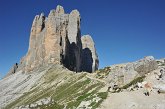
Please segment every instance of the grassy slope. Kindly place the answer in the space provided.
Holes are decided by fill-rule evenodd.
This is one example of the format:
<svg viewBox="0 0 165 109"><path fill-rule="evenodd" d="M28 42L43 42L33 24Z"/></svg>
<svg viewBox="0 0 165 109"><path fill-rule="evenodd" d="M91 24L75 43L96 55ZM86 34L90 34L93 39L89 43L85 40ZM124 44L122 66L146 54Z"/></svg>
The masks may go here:
<svg viewBox="0 0 165 109"><path fill-rule="evenodd" d="M100 102L92 102L91 106L94 108L98 107L101 102L106 98L107 94L105 93L99 93L100 88L104 87L104 83L94 80L92 80L86 77L86 73L78 73L76 74L67 70L65 70L61 68L52 68L47 71L46 75L43 76L38 83L35 84L28 93L26 93L22 96L7 106L6 107L5 109L12 109L15 107L23 105L27 105L35 102L43 98L50 97L53 99L54 99L55 103L47 106L43 106L39 108L44 109L61 109L65 106L67 106L67 109L73 109L71 108L76 107L83 101L90 100L97 96L101 98L102 99L98 101Z"/></svg>

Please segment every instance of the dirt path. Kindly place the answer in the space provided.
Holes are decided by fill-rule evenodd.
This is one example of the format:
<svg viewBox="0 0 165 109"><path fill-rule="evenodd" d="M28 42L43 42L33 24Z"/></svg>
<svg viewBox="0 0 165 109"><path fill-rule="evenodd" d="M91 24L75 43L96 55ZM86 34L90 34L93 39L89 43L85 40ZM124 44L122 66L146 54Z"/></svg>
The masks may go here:
<svg viewBox="0 0 165 109"><path fill-rule="evenodd" d="M93 77L92 76L94 75L86 75L87 78L101 82L106 83L106 81Z"/></svg>
<svg viewBox="0 0 165 109"><path fill-rule="evenodd" d="M157 94L156 92L152 92L150 96L146 96L143 94L143 90L137 90L139 91L128 92L112 93L114 94L110 93L109 94L109 95L107 99L102 103L100 109L165 109L165 94Z"/></svg>

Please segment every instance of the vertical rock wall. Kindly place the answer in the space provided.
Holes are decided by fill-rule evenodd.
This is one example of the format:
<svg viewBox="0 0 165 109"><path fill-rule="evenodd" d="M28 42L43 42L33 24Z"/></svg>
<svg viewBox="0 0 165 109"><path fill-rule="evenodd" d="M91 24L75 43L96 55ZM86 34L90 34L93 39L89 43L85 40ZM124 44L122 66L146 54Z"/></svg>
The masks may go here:
<svg viewBox="0 0 165 109"><path fill-rule="evenodd" d="M57 8L53 10L51 10L48 16L49 17L45 17L43 13L40 15L35 16L32 26L31 31L30 37L29 48L27 53L25 57L22 58L18 68L19 70L23 70L26 72L31 72L31 71L39 69L41 67L48 66L52 64L61 64L65 66L67 68L73 71L79 72L82 71L93 72L98 69L98 57L95 49L93 39L89 36L85 36L81 38L80 21L81 21L80 14L78 10L74 10L69 14L65 14L65 12L62 6L57 6ZM88 49L88 51L85 50Z"/></svg>

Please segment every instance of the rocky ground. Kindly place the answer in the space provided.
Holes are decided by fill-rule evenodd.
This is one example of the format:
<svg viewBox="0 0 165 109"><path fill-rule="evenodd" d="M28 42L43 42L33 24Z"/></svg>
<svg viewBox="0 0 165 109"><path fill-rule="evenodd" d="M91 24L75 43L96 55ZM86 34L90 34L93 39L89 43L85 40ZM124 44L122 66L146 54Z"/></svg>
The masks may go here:
<svg viewBox="0 0 165 109"><path fill-rule="evenodd" d="M107 85L112 86L112 84L118 85L121 89L120 91L109 90L112 91L108 93L108 96L106 100L101 104L100 109L165 109L165 68L164 63L165 63L164 59L156 61L155 66L151 60L147 62L146 58L143 59L139 61L141 62L137 61L133 63L129 63L116 65L110 67L105 68L103 72L111 72L112 74L109 73L106 77L104 73L104 75L100 75L103 79L110 81L110 84ZM132 64L136 64L134 65L140 64L141 69L139 69L144 71L142 73L141 71L141 75L143 73L144 78L142 80L135 76L129 75L127 74L131 71L136 73L135 74L139 73L134 71L136 70L130 67ZM129 80L123 80L121 85L121 76L127 78L132 78L131 81L127 82ZM147 83L150 84L151 87L147 88L142 85ZM146 96L145 93L149 88L149 96ZM116 76L115 78L111 78L115 75L113 73L117 74L118 77L116 81ZM123 70L124 66L126 69L130 68L129 70ZM145 73L146 70L148 70L149 71ZM109 80L109 76L110 76L111 79ZM149 64L151 65L147 65L147 63ZM114 83L112 82L117 81ZM143 64L141 63L142 61L143 63ZM145 68L144 70L142 69Z"/></svg>
<svg viewBox="0 0 165 109"><path fill-rule="evenodd" d="M61 65L57 65L49 66L49 68L39 68L41 69L31 73L24 73L20 71L8 76L0 81L0 108L3 109L165 109L165 70L164 59L156 60L152 57L147 57L141 60L131 63L115 65L101 69L92 74L84 72L78 73L70 71ZM136 67L140 68L140 75ZM149 92L149 96L144 95L147 92Z"/></svg>
<svg viewBox="0 0 165 109"><path fill-rule="evenodd" d="M117 93L109 93L108 97L107 98L101 105L100 109L165 109L165 94L159 94L156 92L152 92L150 96L145 96L143 93L143 89L140 89L142 90L138 90L129 92L128 91Z"/></svg>
<svg viewBox="0 0 165 109"><path fill-rule="evenodd" d="M99 92L100 89L106 85L103 82L90 78L90 74L83 72L85 73L76 73L68 70L62 66L60 65L55 65L45 69L39 73L38 72L30 74L22 74L21 72L17 72L16 74L11 75L4 79L0 81L0 91L1 89L0 96L1 94L0 101L0 108L5 109L37 109L35 108L42 109L63 109L63 108L67 109L80 108L80 109L84 107L94 108L98 107L101 103L106 97L107 96L107 92Z"/></svg>

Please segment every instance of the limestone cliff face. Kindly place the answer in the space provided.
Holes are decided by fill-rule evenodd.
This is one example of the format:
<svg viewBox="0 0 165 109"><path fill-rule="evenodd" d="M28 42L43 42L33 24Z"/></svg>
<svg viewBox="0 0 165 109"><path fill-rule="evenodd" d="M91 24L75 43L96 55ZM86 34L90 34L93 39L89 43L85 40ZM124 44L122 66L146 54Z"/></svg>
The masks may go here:
<svg viewBox="0 0 165 109"><path fill-rule="evenodd" d="M128 63L115 65L111 66L111 74L110 72L107 78L106 78L108 82L112 85L116 85L121 86L125 85L129 83L133 80L138 77L146 76L146 74L150 73L155 70L158 69L158 65L156 61L153 56L149 56L145 57L135 62Z"/></svg>
<svg viewBox="0 0 165 109"><path fill-rule="evenodd" d="M29 72L41 68L39 67L48 66L51 64L61 64L73 71L79 72L82 71L93 72L98 69L98 59L94 45L94 43L91 37L85 36L81 39L80 22L80 14L77 10L73 10L70 14L65 14L65 12L62 6L57 6L56 10L51 10L47 18L43 13L40 15L35 16L32 26L31 31L30 37L29 48L27 53L25 57L22 58L18 69L20 70L24 70L25 72ZM91 53L91 55L87 55L84 51L86 51L83 49L88 49Z"/></svg>
<svg viewBox="0 0 165 109"><path fill-rule="evenodd" d="M90 72L94 72L94 71L98 70L99 61L98 56L96 52L95 45L93 40L91 36L89 35L83 35L85 36L81 37L82 45L83 49L82 54L82 70Z"/></svg>

